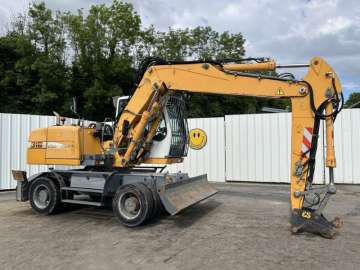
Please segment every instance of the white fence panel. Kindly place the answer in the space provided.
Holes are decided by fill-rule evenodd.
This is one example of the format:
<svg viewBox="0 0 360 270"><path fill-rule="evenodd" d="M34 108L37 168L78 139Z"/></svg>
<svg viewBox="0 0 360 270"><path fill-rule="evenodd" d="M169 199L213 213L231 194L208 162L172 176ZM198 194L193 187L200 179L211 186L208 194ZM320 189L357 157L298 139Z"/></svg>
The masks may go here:
<svg viewBox="0 0 360 270"><path fill-rule="evenodd" d="M276 182L290 183L290 177L291 130L291 113L280 113L278 114L229 115L225 117L226 145L226 180L231 181ZM360 109L354 109L348 110L344 109L339 115L335 123L335 147L337 162L337 168L335 168L335 181L339 183L360 184ZM324 181L323 122L321 124L316 162L317 164L314 177L315 183L323 183ZM328 176L326 169L326 180Z"/></svg>
<svg viewBox="0 0 360 270"><path fill-rule="evenodd" d="M211 181L225 182L225 141L224 118L204 118L190 119L188 120L189 130L196 128L204 130L207 135L207 143L204 148L197 150L189 149L188 155L181 164L174 164L167 167L170 172L176 172L180 171L189 173L190 177L202 174L208 174L208 180Z"/></svg>
<svg viewBox="0 0 360 270"><path fill-rule="evenodd" d="M189 119L189 129L198 128L203 129L207 135L207 144L202 150L194 150L189 148L189 153L182 164L170 165L167 170L174 172L180 171L188 172L190 176L194 176L207 173L209 181L221 181L283 182L287 184L290 180L291 117L290 113L274 114L230 115L223 118L209 118ZM27 139L30 131L36 128L51 126L55 123L55 116L43 116L0 113L0 190L15 188L16 182L12 180L11 169L27 170L28 175L47 170L48 166L36 165L26 166L26 149L28 145ZM338 167L334 170L336 183L360 184L360 109L342 110L335 123L335 148ZM321 126L317 156L317 164L315 174L315 183L323 183L323 130ZM67 119L67 123L75 123L75 119Z"/></svg>
<svg viewBox="0 0 360 270"><path fill-rule="evenodd" d="M335 149L337 161L337 167L334 171L335 180L339 183L360 184L360 109L344 109L338 116L335 123L334 133L335 143Z"/></svg>
<svg viewBox="0 0 360 270"><path fill-rule="evenodd" d="M289 161L290 149L290 140L291 134L290 129L291 115L287 113L277 114L263 114L241 115L230 115L225 117L226 141L226 179L230 181L245 181L268 182L284 182L288 181L290 160Z"/></svg>

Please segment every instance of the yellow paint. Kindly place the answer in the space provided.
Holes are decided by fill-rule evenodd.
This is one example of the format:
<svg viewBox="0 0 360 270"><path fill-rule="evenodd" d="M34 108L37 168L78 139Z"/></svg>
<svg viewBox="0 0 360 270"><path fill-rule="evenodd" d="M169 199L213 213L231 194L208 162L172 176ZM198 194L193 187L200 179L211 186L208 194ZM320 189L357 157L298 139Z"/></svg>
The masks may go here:
<svg viewBox="0 0 360 270"><path fill-rule="evenodd" d="M326 166L328 167L335 168L336 166L335 150L334 145L334 137L333 139L334 133L334 124L333 119L332 117L328 117L325 122L326 122L326 150L327 148L326 155ZM331 103L327 105L325 112L328 116L329 115L333 112L333 107Z"/></svg>
<svg viewBox="0 0 360 270"><path fill-rule="evenodd" d="M278 90L277 88L276 95L279 96L284 96L285 95L284 91L280 88Z"/></svg>
<svg viewBox="0 0 360 270"><path fill-rule="evenodd" d="M51 127L38 129L31 132L29 139L30 146L27 152L27 164L34 164L59 165L81 165L82 157L85 155L98 155L102 154L102 151L99 139L93 136L93 129L87 128L83 128L79 126L53 126ZM39 141L44 147L40 149L32 146L39 145Z"/></svg>
<svg viewBox="0 0 360 270"><path fill-rule="evenodd" d="M149 159L145 159L143 163L152 164L164 164L181 163L183 160L183 158L147 158Z"/></svg>
<svg viewBox="0 0 360 270"><path fill-rule="evenodd" d="M234 64L226 64L224 65L224 69L234 71L274 71L276 68L276 62L272 60L269 61L261 63L254 63Z"/></svg>
<svg viewBox="0 0 360 270"><path fill-rule="evenodd" d="M303 205L303 197L294 197L294 191L304 191L307 183L306 172L308 168L307 164L304 165L305 160L300 161L304 164L303 172L303 173L300 179L296 176L294 174L296 167L296 163L301 159L301 146L303 138L303 131L305 127L313 127L315 121L314 114L311 109L310 104L310 98L308 93L306 96L291 99L292 105L292 135L291 142L292 140L291 161L291 209L301 209ZM327 74L332 73L335 79L335 83L338 93L341 93L342 89L339 81L334 70L322 59L320 57L316 57L311 60L308 72L304 78L313 88L313 92L315 107L318 108L326 99L325 93L328 88L332 88L332 79ZM327 130L331 126L326 126Z"/></svg>
<svg viewBox="0 0 360 270"><path fill-rule="evenodd" d="M200 150L201 149L206 145L207 141L207 137L206 133L202 129L196 128L194 129L192 129L189 133L189 145L192 149L196 150Z"/></svg>
<svg viewBox="0 0 360 270"><path fill-rule="evenodd" d="M302 217L306 219L310 219L311 217L311 212L307 211L303 211L302 213Z"/></svg>

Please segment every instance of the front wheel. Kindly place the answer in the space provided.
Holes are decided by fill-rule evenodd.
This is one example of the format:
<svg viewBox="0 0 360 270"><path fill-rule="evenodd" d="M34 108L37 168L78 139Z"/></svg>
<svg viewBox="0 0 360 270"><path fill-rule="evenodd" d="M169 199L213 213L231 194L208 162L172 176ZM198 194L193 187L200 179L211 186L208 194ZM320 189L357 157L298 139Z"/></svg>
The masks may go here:
<svg viewBox="0 0 360 270"><path fill-rule="evenodd" d="M113 199L112 205L114 214L120 222L124 225L128 227L135 227L140 225L144 223L152 214L154 206L153 198L150 190L144 185L140 183L130 184L119 187Z"/></svg>
<svg viewBox="0 0 360 270"><path fill-rule="evenodd" d="M29 196L30 204L33 210L37 213L43 215L48 215L52 214L56 212L61 209L60 189L54 183L50 178L45 177L41 177L36 180L31 184L29 192Z"/></svg>

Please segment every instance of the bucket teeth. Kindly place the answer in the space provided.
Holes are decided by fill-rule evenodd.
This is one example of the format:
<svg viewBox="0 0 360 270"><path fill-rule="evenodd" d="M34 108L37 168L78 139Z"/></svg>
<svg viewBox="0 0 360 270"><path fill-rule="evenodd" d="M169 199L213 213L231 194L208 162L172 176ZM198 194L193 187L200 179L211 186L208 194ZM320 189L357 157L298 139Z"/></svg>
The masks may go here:
<svg viewBox="0 0 360 270"><path fill-rule="evenodd" d="M339 217L335 217L333 221L331 221L331 224L335 227L333 228L339 229L343 226L343 222Z"/></svg>
<svg viewBox="0 0 360 270"><path fill-rule="evenodd" d="M317 234L325 238L331 239L335 237L338 233L338 229L342 226L342 222L339 218L335 218L332 222L328 221L322 214L317 214L311 210L303 209L301 210L293 210L291 218L291 232L295 234L305 232Z"/></svg>

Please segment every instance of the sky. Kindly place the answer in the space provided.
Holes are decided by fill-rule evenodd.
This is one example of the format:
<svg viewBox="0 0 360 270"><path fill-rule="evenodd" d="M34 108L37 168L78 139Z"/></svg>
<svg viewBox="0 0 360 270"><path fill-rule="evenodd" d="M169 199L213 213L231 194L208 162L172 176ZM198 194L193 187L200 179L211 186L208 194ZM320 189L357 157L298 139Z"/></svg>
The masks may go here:
<svg viewBox="0 0 360 270"><path fill-rule="evenodd" d="M209 26L218 31L241 32L246 40L245 48L247 57L270 57L274 59L280 64L308 63L312 56L323 56L339 75L346 97L352 92L360 92L360 0L213 0L129 0L141 18L143 27L153 24L158 30L166 31L169 27L180 28L202 26ZM25 12L30 0L0 0L0 33L4 34L8 28L9 22L18 12ZM86 11L92 4L110 4L112 0L45 0L46 5L53 10L66 10L75 11L82 8ZM295 73L301 77L306 70Z"/></svg>

